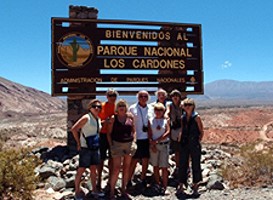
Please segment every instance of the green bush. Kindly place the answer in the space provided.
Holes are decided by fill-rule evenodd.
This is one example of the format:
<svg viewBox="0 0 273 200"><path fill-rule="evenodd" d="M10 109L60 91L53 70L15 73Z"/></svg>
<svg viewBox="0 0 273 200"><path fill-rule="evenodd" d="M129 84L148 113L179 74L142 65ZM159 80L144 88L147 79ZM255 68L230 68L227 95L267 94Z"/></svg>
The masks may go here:
<svg viewBox="0 0 273 200"><path fill-rule="evenodd" d="M27 150L23 149L18 150L12 149L7 150L1 150L0 153L0 199L18 199L29 200L33 199L32 193L36 187L36 182L37 184L39 178L35 177L34 169L39 164L38 160L35 156L31 156Z"/></svg>
<svg viewBox="0 0 273 200"><path fill-rule="evenodd" d="M222 174L224 179L229 181L231 187L235 188L243 186L258 186L258 187L266 185L273 185L273 149L272 144L268 143L261 143L259 140L258 142L245 145L241 147L239 156L242 161L242 164L237 164L227 165L223 167Z"/></svg>

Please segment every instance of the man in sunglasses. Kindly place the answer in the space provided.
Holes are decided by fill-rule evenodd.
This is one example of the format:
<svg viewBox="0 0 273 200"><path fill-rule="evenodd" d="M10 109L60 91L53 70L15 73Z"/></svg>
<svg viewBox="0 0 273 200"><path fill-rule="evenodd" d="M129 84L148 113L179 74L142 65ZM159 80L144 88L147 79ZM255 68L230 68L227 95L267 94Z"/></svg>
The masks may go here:
<svg viewBox="0 0 273 200"><path fill-rule="evenodd" d="M109 158L108 164L109 170L109 177L111 177L112 162L109 145L107 138L107 126L109 118L115 113L115 103L118 95L117 91L111 88L106 92L106 95L107 101L102 103L102 108L100 113L99 114L102 124L102 128L100 132L100 146L101 162L99 166L98 173L98 182L97 187L100 191L101 187L101 183L102 173L104 165L104 161L108 158ZM106 191L110 185L108 183L106 187ZM108 182L109 183L109 179Z"/></svg>
<svg viewBox="0 0 273 200"><path fill-rule="evenodd" d="M129 112L133 115L135 124L137 144L137 149L132 159L130 169L128 186L130 186L133 175L138 161L141 161L142 167L141 178L141 182L145 188L146 186L146 175L148 167L150 155L149 148L148 126L148 115L150 112L151 107L147 103L149 99L149 94L146 90L142 90L137 93L137 96L138 102L134 104L129 107Z"/></svg>

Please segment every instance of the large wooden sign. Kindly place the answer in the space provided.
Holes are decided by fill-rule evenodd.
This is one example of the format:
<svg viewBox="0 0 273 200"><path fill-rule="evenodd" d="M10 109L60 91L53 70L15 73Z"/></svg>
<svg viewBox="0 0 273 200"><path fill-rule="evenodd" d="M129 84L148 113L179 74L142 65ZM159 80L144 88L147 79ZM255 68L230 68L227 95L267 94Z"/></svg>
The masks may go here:
<svg viewBox="0 0 273 200"><path fill-rule="evenodd" d="M120 94L127 95L134 94L141 89L145 89L151 92L155 91L159 87L166 89L169 92L174 89L187 93L203 94L203 78L202 55L201 30L201 25L195 24L166 23L133 21L111 20L75 19L63 18L52 18L52 95L56 96L77 95L94 95L104 93L107 88L111 87L117 89Z"/></svg>

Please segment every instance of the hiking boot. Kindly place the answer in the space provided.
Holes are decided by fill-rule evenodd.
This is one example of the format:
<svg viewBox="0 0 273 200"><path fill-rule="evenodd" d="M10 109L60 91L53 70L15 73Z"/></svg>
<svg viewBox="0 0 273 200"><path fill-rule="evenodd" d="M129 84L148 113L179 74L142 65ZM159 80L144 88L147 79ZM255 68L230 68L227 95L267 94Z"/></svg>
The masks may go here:
<svg viewBox="0 0 273 200"><path fill-rule="evenodd" d="M127 189L132 187L133 185L131 180L129 180L126 186Z"/></svg>
<svg viewBox="0 0 273 200"><path fill-rule="evenodd" d="M170 195L170 193L167 189L167 188L162 187L160 190L160 195L164 195L162 196L166 195Z"/></svg>
<svg viewBox="0 0 273 200"><path fill-rule="evenodd" d="M160 194L161 193L161 189L159 185L158 184L154 184L152 187L152 189L156 194Z"/></svg>

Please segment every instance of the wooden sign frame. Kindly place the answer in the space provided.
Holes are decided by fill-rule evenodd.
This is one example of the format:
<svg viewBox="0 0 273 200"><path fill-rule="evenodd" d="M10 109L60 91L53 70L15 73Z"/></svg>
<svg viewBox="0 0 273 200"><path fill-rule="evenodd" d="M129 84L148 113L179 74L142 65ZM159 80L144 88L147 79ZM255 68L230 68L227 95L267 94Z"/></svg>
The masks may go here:
<svg viewBox="0 0 273 200"><path fill-rule="evenodd" d="M145 89L150 92L154 92L159 87L164 89L168 92L175 89L188 94L203 94L203 70L202 55L201 24L191 24L137 21L117 20L80 19L62 18L52 18L52 96L58 96L81 95L96 95L104 93L110 87L117 89L121 95L133 95L141 89Z"/></svg>

